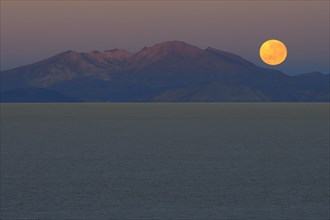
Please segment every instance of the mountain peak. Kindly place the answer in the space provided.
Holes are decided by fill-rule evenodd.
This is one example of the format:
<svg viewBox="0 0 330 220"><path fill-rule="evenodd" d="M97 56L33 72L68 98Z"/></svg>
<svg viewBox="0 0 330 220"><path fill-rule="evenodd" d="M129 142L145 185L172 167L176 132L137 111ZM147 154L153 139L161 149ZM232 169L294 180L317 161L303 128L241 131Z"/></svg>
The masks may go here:
<svg viewBox="0 0 330 220"><path fill-rule="evenodd" d="M144 48L146 51L146 49L150 51L150 50L165 51L170 52L168 51L175 52L173 51L180 52L187 52L192 51L201 50L201 49L197 47L181 41L173 40L175 41L167 41L156 44L150 47Z"/></svg>
<svg viewBox="0 0 330 220"><path fill-rule="evenodd" d="M158 43L151 47L174 47L178 48L189 47L196 47L194 46L182 41L173 40L171 41L166 41Z"/></svg>
<svg viewBox="0 0 330 220"><path fill-rule="evenodd" d="M53 58L58 58L62 59L65 58L63 59L73 60L77 60L81 58L80 53L72 50L68 50L66 51L65 51L54 56Z"/></svg>
<svg viewBox="0 0 330 220"><path fill-rule="evenodd" d="M118 58L125 59L129 58L132 54L132 53L126 50L122 49L110 49L112 50L108 50L104 51L105 54L110 57L114 57Z"/></svg>
<svg viewBox="0 0 330 220"><path fill-rule="evenodd" d="M131 59L130 58L130 63L134 63L139 66L145 66L143 65L148 64L164 59L164 58L187 57L195 57L200 55L204 51L199 48L181 41L166 41L154 45L150 47L145 47L141 50L133 55Z"/></svg>
<svg viewBox="0 0 330 220"><path fill-rule="evenodd" d="M71 55L80 54L78 52L71 50L67 50L63 52L58 54L59 55Z"/></svg>

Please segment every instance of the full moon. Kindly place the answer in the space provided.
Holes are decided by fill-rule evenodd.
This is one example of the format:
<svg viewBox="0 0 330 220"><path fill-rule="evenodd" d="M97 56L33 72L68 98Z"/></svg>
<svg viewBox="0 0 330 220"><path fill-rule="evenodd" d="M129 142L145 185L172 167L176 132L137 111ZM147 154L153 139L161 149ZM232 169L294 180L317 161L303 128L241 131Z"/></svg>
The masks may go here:
<svg viewBox="0 0 330 220"><path fill-rule="evenodd" d="M287 55L287 49L285 45L285 44L278 40L273 39L265 42L264 42L260 48L260 56L264 63L268 64L269 65L278 65L280 64L286 59Z"/></svg>

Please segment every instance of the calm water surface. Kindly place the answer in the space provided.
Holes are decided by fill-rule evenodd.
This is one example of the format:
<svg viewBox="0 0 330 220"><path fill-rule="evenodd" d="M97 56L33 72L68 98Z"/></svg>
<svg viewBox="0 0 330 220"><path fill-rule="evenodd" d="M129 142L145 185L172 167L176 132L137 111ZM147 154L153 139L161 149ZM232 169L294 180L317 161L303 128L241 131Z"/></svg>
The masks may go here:
<svg viewBox="0 0 330 220"><path fill-rule="evenodd" d="M329 104L283 104L279 103L250 104L246 103L222 104L210 104L1 104L1 219L254 219L316 220L329 218Z"/></svg>

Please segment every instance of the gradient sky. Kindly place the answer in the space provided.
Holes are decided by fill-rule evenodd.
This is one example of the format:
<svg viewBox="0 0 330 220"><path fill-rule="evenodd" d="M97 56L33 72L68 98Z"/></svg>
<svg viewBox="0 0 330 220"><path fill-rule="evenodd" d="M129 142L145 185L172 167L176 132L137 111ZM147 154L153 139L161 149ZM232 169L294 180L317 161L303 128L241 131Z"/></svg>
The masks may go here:
<svg viewBox="0 0 330 220"><path fill-rule="evenodd" d="M277 69L292 75L316 70L329 74L329 1L204 1L72 1L1 1L1 70L7 69L35 62L69 49L81 52L119 48L125 49L135 52L146 46L150 46L159 42L171 40L180 40L204 48L209 46L234 53L260 66ZM288 58L283 64L273 67L263 64L259 57L259 48L264 41L275 38L283 41L288 49Z"/></svg>

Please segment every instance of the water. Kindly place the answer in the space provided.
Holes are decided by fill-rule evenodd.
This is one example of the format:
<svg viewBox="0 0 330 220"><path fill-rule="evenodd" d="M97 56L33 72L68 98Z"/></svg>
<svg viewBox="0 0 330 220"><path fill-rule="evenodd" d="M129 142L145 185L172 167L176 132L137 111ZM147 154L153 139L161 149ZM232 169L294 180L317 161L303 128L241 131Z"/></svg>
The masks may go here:
<svg viewBox="0 0 330 220"><path fill-rule="evenodd" d="M298 104L270 103L259 104L243 103L223 104L211 103L209 104L1 104L1 219L8 219L254 219L286 219L313 220L329 218L329 104L302 103Z"/></svg>

